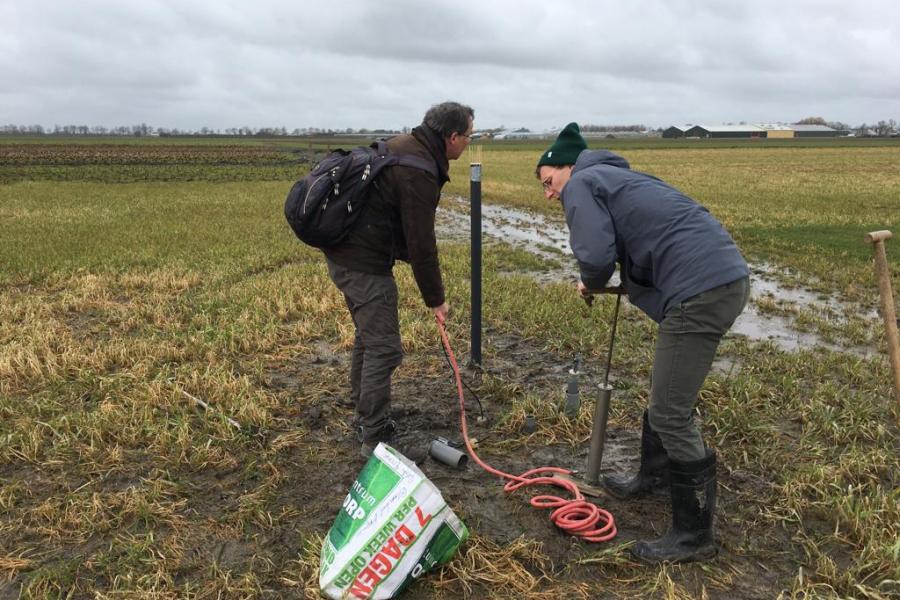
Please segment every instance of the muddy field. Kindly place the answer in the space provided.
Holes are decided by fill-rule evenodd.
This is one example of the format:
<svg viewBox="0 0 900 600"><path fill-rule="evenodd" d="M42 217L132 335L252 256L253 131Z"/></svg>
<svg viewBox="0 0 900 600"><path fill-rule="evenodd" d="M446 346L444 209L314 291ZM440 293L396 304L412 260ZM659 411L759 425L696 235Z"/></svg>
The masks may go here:
<svg viewBox="0 0 900 600"><path fill-rule="evenodd" d="M282 222L282 199L297 164L268 154L236 153L233 161L216 164L226 148L189 153L198 162L153 164L108 151L107 164L54 166L52 152L0 174L0 210L12 219L0 257L14 267L0 285L0 599L316 598L321 544L361 466L352 408L345 406L353 325L316 252L301 247ZM593 500L614 515L620 533L610 542L589 545L562 533L528 501L533 495L566 492L537 487L506 494L503 481L472 462L461 471L428 459L421 466L470 530L470 538L450 563L420 579L405 598L778 598L889 598L898 596L898 433L869 250L859 239L873 225L855 217L881 214L877 227L893 227L896 152L894 148L712 149L704 146L676 151L630 150L647 171L690 185L735 236L751 263L752 301L724 342L698 403L698 421L719 458L718 557L703 564L647 566L634 562L627 549L637 539L660 536L670 524L668 499L655 497L625 503L603 495ZM482 368L464 368L470 431L482 460L514 475L542 465L584 471L596 391L603 373L613 298L601 297L590 310L574 295L576 272L561 215L538 203L530 153L495 147L485 188L485 324ZM396 268L406 358L394 377L396 446L421 456L436 436L461 442L457 390L428 310L423 307L408 267ZM655 327L625 301L610 375L614 388L602 474L637 469L641 414L646 406ZM450 339L462 365L468 364L469 215L460 171L438 210L441 261L451 305ZM574 354L582 354L581 412L572 420L560 410ZM818 173L802 190L789 186L796 172Z"/></svg>
<svg viewBox="0 0 900 600"><path fill-rule="evenodd" d="M483 342L485 360L480 368L469 364L463 370L470 436L492 447L479 453L483 461L507 473L518 474L539 466L558 466L583 474L587 461L589 433L572 442L546 443L542 431L567 422L560 412L572 357L547 352L538 341L487 329ZM548 562L530 565L540 582L529 591L539 598L563 585L598 584L611 575L597 568L598 556L613 550L627 566L629 553L621 551L635 540L658 537L668 529L670 514L668 498L656 496L628 503L604 494L589 499L614 514L619 534L613 541L597 544L578 541L556 528L548 519L549 511L536 510L527 503L531 496L541 493L569 494L565 491L535 487L508 494L503 491L503 480L486 472L472 460L464 469L451 468L428 456L420 466L475 535L504 548L519 539L537 543ZM723 461L720 465L717 531L720 553L712 564L669 567L679 585L696 597L723 598L772 598L788 587L803 561L786 530L748 528L761 508L747 501L772 484ZM289 371L275 369L268 374L268 384L281 393L298 393L299 381L309 380L308 371L323 372L329 390L284 418L303 421L313 433L307 441L313 446L334 448L336 459L328 467L303 481L304 522L324 535L332 522L345 493L364 463L353 435L354 411L340 402L345 398L350 356L321 341L315 354L301 358ZM430 366L425 377L402 366L395 374L393 415L399 426L396 446L424 456L432 439L442 437L461 445L459 400L449 364ZM495 210L484 215L488 245L501 238L547 258L568 260L564 225L523 213ZM600 473L633 473L638 467L640 416L646 401L619 390L613 394L613 409ZM762 314L751 305L733 336L770 340L788 350L824 341L791 328L787 318ZM530 433L520 415L510 418L508 405L484 393L483 379L490 378L491 386L506 385L545 399L550 410L537 418L536 431ZM604 364L595 360L583 366L581 380L582 420L590 420ZM441 236L452 241L465 234L467 215L453 210L442 213ZM755 297L783 291L765 267L754 269ZM504 597L483 582L475 581L450 590L471 588L468 597ZM609 598L638 592L634 582L619 582L609 590ZM793 289L788 295L810 304L826 301L820 294ZM573 279L573 271L565 269L538 274L538 278ZM736 364L726 356L720 356L715 368L732 371ZM409 597L426 597L435 592L426 584L409 593ZM460 364L467 365L467 348L458 348ZM614 358L611 379L618 384ZM632 563L634 571L651 568ZM531 238L541 241L540 245L530 245ZM435 354L440 351L435 333Z"/></svg>
<svg viewBox="0 0 900 600"><path fill-rule="evenodd" d="M606 495L590 499L613 514L620 534L613 540L599 545L578 541L554 527L548 519L549 512L532 508L527 500L537 493L558 493L539 486L509 494L503 491L503 482L471 461L461 471L428 458L419 466L474 534L503 547L521 538L538 542L550 564L531 565L535 573L547 576L533 593L550 592L562 583L602 583L604 576L592 563L600 553L636 540L663 535L670 522L668 499L658 496L627 503ZM674 567L681 585L698 595L705 589L708 598L773 598L798 569L787 536L781 531L748 531L744 524L742 498L752 497L765 482L721 464L717 534L721 549L713 570L718 574L710 578L708 566L692 565ZM301 410L291 418L306 421L314 432L311 444L337 448L338 460L313 476L297 463L303 473L304 522L324 533L334 519L343 497L365 460L357 456L358 445L349 432L354 418L352 409L341 406L338 393ZM436 436L460 443L459 404L450 369L433 377L404 377L402 366L395 377L393 415L399 424L398 446L424 451ZM549 355L535 342L506 335L498 337L487 331L484 345L499 351L480 369L470 367L463 370L463 378L476 391L485 373L508 382L516 382L557 404L567 380L567 366L556 356ZM510 436L510 447L500 455L485 451L480 457L492 466L514 475L538 466L558 466L582 473L587 462L588 438L576 445L540 443L539 435L530 435L523 429ZM629 419L611 420L600 473L635 472L639 453L639 421ZM467 391L470 436L480 440L490 440L507 407L483 397L484 421L478 423L479 407ZM319 355L308 357L305 368L318 369L327 364L329 374L341 379L349 371L349 353L332 353L324 349ZM581 382L583 410L591 411L594 398L590 391L602 378L602 365L587 365ZM470 597L497 597L497 590L476 581ZM272 373L272 385L291 391L292 374ZM410 599L431 596L425 585L408 593ZM630 587L617 584L607 597L618 597ZM634 404L636 400L614 394L613 402ZM537 423L539 429L553 424Z"/></svg>

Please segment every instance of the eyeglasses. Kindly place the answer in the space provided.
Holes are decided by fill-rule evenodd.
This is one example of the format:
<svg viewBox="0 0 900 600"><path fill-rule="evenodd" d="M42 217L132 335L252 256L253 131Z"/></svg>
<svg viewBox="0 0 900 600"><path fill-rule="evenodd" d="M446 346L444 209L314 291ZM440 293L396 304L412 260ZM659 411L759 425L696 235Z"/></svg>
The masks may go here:
<svg viewBox="0 0 900 600"><path fill-rule="evenodd" d="M552 177L541 181L542 185L544 191L549 191L551 190L552 182Z"/></svg>
<svg viewBox="0 0 900 600"><path fill-rule="evenodd" d="M460 137L464 137L468 139L469 140L471 140L473 133L467 134L457 132L457 135Z"/></svg>

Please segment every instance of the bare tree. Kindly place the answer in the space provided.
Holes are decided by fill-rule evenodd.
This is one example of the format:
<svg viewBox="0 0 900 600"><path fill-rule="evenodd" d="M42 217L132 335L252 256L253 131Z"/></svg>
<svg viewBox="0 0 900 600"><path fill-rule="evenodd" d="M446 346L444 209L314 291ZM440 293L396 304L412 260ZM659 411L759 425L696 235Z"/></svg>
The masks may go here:
<svg viewBox="0 0 900 600"><path fill-rule="evenodd" d="M880 120L873 128L875 135L879 137L885 137L889 136L893 129L893 124L883 120Z"/></svg>

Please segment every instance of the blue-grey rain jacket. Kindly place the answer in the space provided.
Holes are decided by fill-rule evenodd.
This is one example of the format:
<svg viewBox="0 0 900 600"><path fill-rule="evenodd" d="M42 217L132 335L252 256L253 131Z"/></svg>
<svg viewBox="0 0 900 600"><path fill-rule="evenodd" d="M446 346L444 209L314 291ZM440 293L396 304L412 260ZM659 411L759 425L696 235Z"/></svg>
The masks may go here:
<svg viewBox="0 0 900 600"><path fill-rule="evenodd" d="M666 183L652 176L631 170L625 158L604 150L585 150L578 157L570 179L561 194L573 252L580 265L581 279L586 286L594 289L603 287L613 273L617 262L630 301L658 323L668 310L680 302L703 292L747 276L750 269L730 236L706 208Z"/></svg>

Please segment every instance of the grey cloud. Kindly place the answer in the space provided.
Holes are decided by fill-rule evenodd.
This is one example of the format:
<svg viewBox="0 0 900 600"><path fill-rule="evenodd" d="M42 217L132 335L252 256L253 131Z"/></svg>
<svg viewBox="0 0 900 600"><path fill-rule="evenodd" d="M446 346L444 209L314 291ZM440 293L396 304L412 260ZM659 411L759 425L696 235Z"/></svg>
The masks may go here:
<svg viewBox="0 0 900 600"><path fill-rule="evenodd" d="M897 117L900 4L891 0L711 2L663 0L630 3L586 0L520 1L349 0L327 3L145 0L139 3L87 0L83 2L8 0L0 5L6 35L0 37L0 122L82 122L112 125L145 121L159 126L196 127L266 126L393 127L416 124L429 104L454 97L475 106L479 125L552 126L574 119L596 122L664 125L683 120L783 120L805 115L810 107L826 107L825 117L855 123Z"/></svg>

